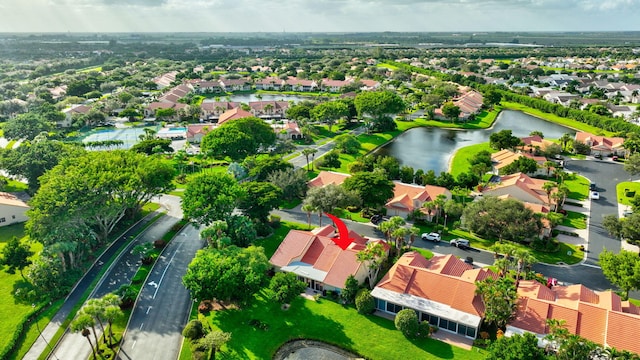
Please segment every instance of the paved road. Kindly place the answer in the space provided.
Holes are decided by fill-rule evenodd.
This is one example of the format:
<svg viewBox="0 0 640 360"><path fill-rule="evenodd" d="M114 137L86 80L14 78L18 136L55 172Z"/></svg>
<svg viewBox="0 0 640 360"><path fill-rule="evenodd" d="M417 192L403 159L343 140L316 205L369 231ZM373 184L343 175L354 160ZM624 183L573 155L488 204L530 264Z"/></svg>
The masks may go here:
<svg viewBox="0 0 640 360"><path fill-rule="evenodd" d="M113 291L117 290L121 285L129 284L139 265L140 256L131 254L131 249L136 245L154 241L162 237L174 225L182 218L182 214L180 206L180 198L174 196L165 195L153 201L159 202L167 211L167 214L150 226L124 249L116 261L114 261L109 269L92 292L89 298L96 298ZM64 335L59 341L51 358L64 359L82 359L87 358L91 355L91 350L85 338L80 333L72 333L67 330Z"/></svg>
<svg viewBox="0 0 640 360"><path fill-rule="evenodd" d="M600 199L591 201L591 212L589 220L589 242L586 265L598 265L599 254L605 249L618 253L621 248L620 240L611 237L603 227L602 222L605 215L614 214L618 214L618 207L616 193L616 185L621 182L630 180L631 179L628 173L624 171L622 164L617 163L609 160L570 160L565 163L566 169L578 173L596 183L600 194Z"/></svg>
<svg viewBox="0 0 640 360"><path fill-rule="evenodd" d="M190 294L182 284L182 277L185 273L187 266L193 258L197 250L203 247L204 243L199 237L199 231L189 224L176 237L165 250L154 267L141 292L129 322L122 347L117 358L122 360L141 359L178 359L182 341L181 332L189 317L191 304Z"/></svg>

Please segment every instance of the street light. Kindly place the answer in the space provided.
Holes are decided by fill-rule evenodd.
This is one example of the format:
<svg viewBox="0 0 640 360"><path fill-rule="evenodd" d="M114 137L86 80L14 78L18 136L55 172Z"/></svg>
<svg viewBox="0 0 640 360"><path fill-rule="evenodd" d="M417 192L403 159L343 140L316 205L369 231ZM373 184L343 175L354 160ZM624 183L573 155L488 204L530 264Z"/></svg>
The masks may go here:
<svg viewBox="0 0 640 360"><path fill-rule="evenodd" d="M447 215L445 212L444 219L444 228L446 231L447 225Z"/></svg>

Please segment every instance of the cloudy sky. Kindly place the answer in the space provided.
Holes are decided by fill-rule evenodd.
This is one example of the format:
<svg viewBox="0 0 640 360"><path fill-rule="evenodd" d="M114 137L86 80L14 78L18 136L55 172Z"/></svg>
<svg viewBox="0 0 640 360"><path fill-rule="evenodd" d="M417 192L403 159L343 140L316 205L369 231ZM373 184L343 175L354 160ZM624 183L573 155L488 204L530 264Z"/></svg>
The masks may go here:
<svg viewBox="0 0 640 360"><path fill-rule="evenodd" d="M260 32L285 32L432 31L560 31L640 30L640 0L0 0L0 32Z"/></svg>

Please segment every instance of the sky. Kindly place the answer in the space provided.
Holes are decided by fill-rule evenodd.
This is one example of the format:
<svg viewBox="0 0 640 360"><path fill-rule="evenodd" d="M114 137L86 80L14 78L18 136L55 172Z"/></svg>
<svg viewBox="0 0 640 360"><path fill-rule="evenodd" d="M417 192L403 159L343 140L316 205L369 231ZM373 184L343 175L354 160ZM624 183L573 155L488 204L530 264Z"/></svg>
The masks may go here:
<svg viewBox="0 0 640 360"><path fill-rule="evenodd" d="M640 0L0 0L0 32L366 32L389 31L443 32L518 31L640 31Z"/></svg>

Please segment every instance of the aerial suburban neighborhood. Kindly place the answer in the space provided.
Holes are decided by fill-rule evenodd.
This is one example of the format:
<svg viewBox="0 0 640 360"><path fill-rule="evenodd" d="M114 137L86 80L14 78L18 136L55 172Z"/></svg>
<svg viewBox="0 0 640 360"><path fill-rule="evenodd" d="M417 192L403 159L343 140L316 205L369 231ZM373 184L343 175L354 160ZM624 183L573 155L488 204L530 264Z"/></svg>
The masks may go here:
<svg viewBox="0 0 640 360"><path fill-rule="evenodd" d="M640 359L640 219L640 33L634 31L574 32L255 32L45 31L4 30L0 37L0 317L0 359L595 359ZM151 5L132 4L126 8L134 12ZM169 5L160 2L158 20ZM93 6L78 5L78 14ZM121 8L106 3L100 10Z"/></svg>

